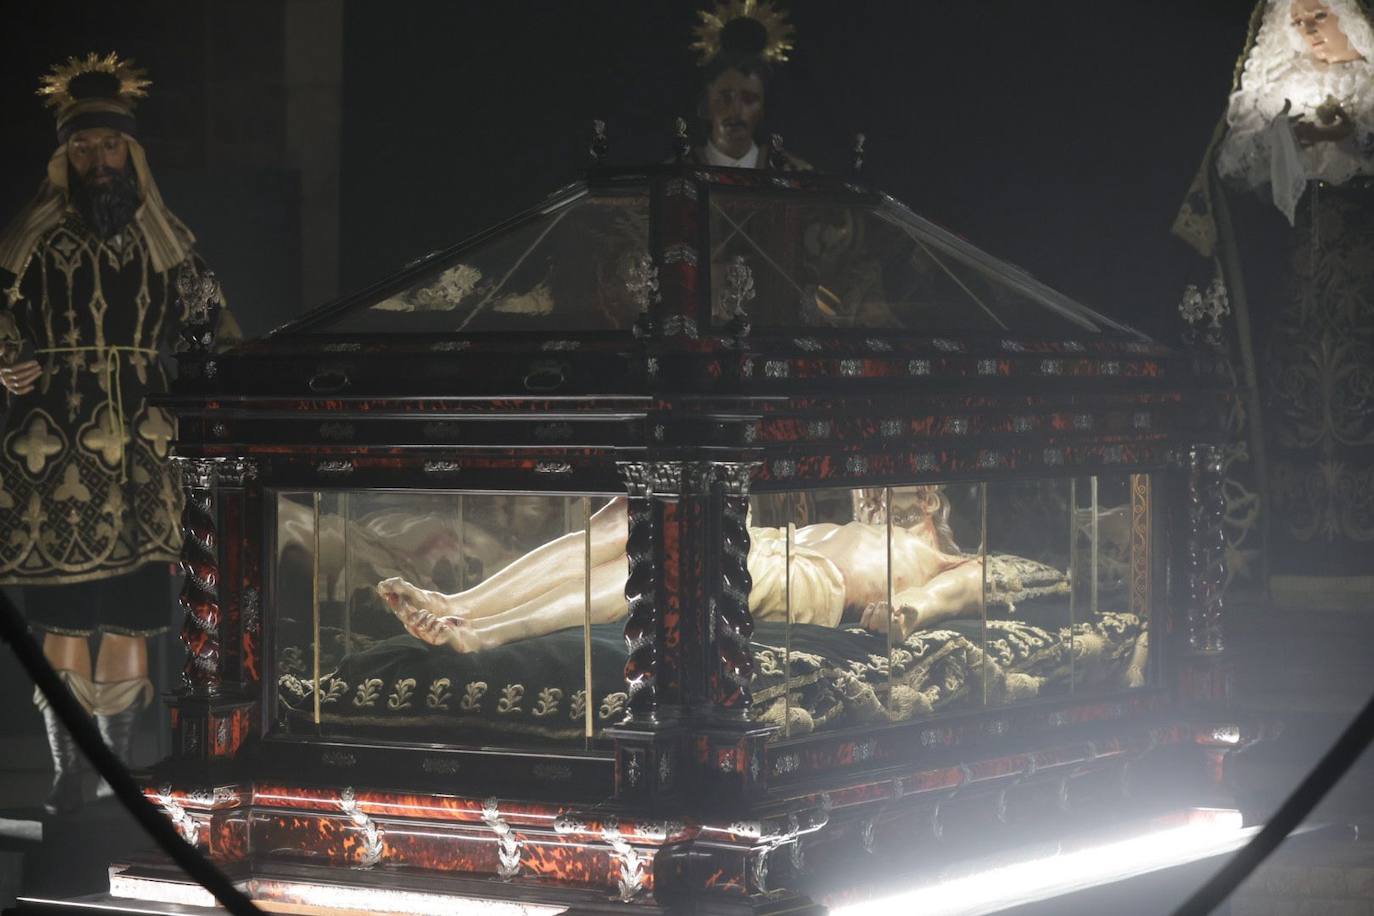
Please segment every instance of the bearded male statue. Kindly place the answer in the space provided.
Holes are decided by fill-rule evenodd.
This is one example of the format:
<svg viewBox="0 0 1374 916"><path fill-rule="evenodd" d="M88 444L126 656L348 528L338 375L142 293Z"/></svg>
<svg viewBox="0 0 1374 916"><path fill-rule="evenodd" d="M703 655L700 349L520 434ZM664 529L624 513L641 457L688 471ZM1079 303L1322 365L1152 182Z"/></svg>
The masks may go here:
<svg viewBox="0 0 1374 916"><path fill-rule="evenodd" d="M153 180L132 109L149 84L142 72L116 56L91 54L54 68L38 90L56 110L58 142L37 195L0 236L0 376L8 401L0 453L0 585L21 586L30 625L43 633L43 652L81 705L94 716L105 740L127 764L137 715L152 699L146 639L165 630L169 616L169 564L179 556L182 491L168 452L175 435L173 417L147 400L168 387L161 359L187 318L177 297L178 280L206 269L193 250L194 236L166 207ZM44 716L56 777L44 807L52 814L70 813L83 802L77 748L40 695L35 696ZM220 312L221 338L238 336L232 317Z"/></svg>

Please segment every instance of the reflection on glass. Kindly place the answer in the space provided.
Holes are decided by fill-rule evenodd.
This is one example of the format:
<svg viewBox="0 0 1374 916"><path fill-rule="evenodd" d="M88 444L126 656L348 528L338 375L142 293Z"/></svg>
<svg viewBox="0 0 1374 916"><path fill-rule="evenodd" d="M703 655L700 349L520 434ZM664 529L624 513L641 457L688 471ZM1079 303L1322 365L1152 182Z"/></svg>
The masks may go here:
<svg viewBox="0 0 1374 916"><path fill-rule="evenodd" d="M1006 278L1008 268L999 273L911 226L863 206L809 198L786 200L762 195L712 190L710 215L713 317L718 324L729 320L726 266L739 257L751 268L757 297L747 307L753 324L761 327L798 326L941 330L997 333L1028 328L1047 334L1097 333L1099 328L1080 306L1036 299Z"/></svg>
<svg viewBox="0 0 1374 916"><path fill-rule="evenodd" d="M455 732L501 742L582 741L623 716L623 624L591 613L607 597L596 590L618 576L623 599L625 555L622 541L613 555L592 538L605 499L510 494L355 492L277 495L275 654L281 728L344 736L379 734L411 740L453 740ZM560 563L560 578L523 575L522 569L550 543L566 551L570 562ZM521 638L528 622L554 606L562 616L539 640Z"/></svg>
<svg viewBox="0 0 1374 916"><path fill-rule="evenodd" d="M1144 475L1106 475L1072 480L1072 599L1076 691L1092 692L1143 685L1147 679L1149 610L1151 573L1148 533L1137 546L1132 536L1138 525L1148 530L1148 477ZM1139 499L1133 502L1133 482L1139 482Z"/></svg>
<svg viewBox="0 0 1374 916"><path fill-rule="evenodd" d="M914 486L810 491L754 496L751 504L749 569L755 585L749 602L755 621L754 647L759 669L754 684L756 719L781 726L784 737L823 729L906 720L981 701L982 568L979 553L960 548L954 530L973 524L977 546L979 487Z"/></svg>
<svg viewBox="0 0 1374 916"><path fill-rule="evenodd" d="M282 493L278 496L276 513L278 562L273 581L274 604L277 609L278 623L272 644L272 657L274 668L283 684L299 688L295 699L299 701L310 697L310 721L314 721L314 702L304 685L313 685L317 675L314 654L315 595L314 591L317 545L315 514L315 495L311 493Z"/></svg>
<svg viewBox="0 0 1374 916"><path fill-rule="evenodd" d="M751 497L747 559L756 664L753 715L791 737L825 729L903 721L954 709L1079 692L1103 692L1146 683L1150 594L1149 478L1141 475L786 492ZM628 517L625 499L498 494L353 491L278 494L273 647L281 728L353 736L377 733L406 740L583 741L623 719Z"/></svg>
<svg viewBox="0 0 1374 916"><path fill-rule="evenodd" d="M640 310L626 286L634 263L648 249L648 201L642 194L589 197L540 215L494 238L442 259L440 264L407 287L325 323L320 329L335 332L389 331L403 333L533 330L560 331L622 329L631 326Z"/></svg>
<svg viewBox="0 0 1374 916"><path fill-rule="evenodd" d="M988 545L986 589L987 603L988 703L1012 703L1037 697L1067 694L1072 690L1074 659L1071 576L1071 549L1068 523L1073 487L1067 479L995 481L987 485Z"/></svg>
<svg viewBox="0 0 1374 916"><path fill-rule="evenodd" d="M1101 692L1144 684L1151 571L1147 555L1148 477L1027 480L757 494L751 501L749 569L755 585L749 604L756 622L755 647L760 663L754 686L757 716L792 736L820 728L897 721L970 705L1000 705L1085 690Z"/></svg>

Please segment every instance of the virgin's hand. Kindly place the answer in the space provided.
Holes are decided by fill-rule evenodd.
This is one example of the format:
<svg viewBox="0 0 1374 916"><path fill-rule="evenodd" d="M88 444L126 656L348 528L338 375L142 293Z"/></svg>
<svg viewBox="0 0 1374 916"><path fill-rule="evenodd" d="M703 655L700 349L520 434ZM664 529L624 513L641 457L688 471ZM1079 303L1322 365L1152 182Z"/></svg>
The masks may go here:
<svg viewBox="0 0 1374 916"><path fill-rule="evenodd" d="M23 395L32 391L38 378L42 372L40 364L35 359L14 365L0 368L0 383L11 395Z"/></svg>
<svg viewBox="0 0 1374 916"><path fill-rule="evenodd" d="M1331 125L1324 125L1300 118L1291 118L1294 136L1299 143L1304 146L1310 146L1322 142L1340 142L1353 134L1353 123L1345 117L1338 117Z"/></svg>

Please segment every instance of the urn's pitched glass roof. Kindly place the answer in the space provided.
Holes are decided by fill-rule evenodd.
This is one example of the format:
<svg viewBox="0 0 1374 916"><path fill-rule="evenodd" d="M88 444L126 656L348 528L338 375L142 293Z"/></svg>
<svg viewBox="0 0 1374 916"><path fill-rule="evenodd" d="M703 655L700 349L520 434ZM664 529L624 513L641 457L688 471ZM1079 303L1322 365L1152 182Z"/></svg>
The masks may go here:
<svg viewBox="0 0 1374 916"><path fill-rule="evenodd" d="M664 217L652 204L647 183L576 184L541 206L461 244L421 260L362 293L320 309L277 332L341 334L368 333L435 334L522 332L630 331L643 304L632 292L634 267L653 249L660 263L689 259L710 279L700 292L711 297L711 323L722 324L733 316L729 266L740 261L749 268L754 290L745 307L756 333L828 328L916 333L995 334L1030 337L1080 337L1102 334L1143 338L1139 332L1087 308L886 197L837 180L771 185L757 181L702 183L678 205L697 209L696 224L706 229L698 246L662 246L654 222Z"/></svg>

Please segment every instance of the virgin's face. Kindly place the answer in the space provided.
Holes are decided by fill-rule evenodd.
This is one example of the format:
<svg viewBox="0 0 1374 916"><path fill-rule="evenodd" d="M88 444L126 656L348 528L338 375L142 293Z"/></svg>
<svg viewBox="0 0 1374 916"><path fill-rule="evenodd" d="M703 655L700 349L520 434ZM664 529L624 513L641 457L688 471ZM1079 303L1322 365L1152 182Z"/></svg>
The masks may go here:
<svg viewBox="0 0 1374 916"><path fill-rule="evenodd" d="M1298 32L1317 61L1330 64L1345 63L1361 59L1361 55L1354 49L1340 23L1339 16L1322 0L1291 0L1291 24Z"/></svg>

